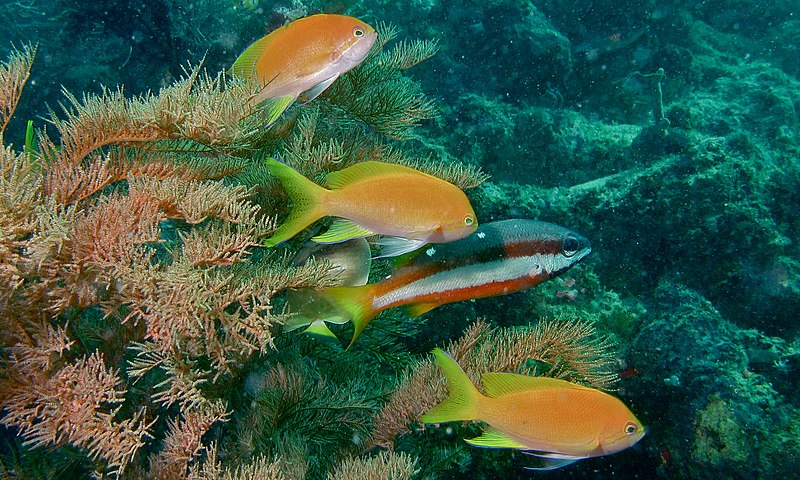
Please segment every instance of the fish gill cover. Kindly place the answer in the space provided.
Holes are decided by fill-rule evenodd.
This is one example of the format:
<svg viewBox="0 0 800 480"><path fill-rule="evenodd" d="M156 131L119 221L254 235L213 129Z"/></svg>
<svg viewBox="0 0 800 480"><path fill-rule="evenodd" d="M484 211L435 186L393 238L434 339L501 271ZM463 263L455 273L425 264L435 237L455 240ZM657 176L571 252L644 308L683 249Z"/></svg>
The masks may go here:
<svg viewBox="0 0 800 480"><path fill-rule="evenodd" d="M474 449L462 441L480 434L477 424L422 429L418 419L446 396L445 382L427 352L438 346L454 356L476 384L482 373L506 371L553 376L613 392L648 428L639 444L614 456L588 459L558 472L567 478L792 478L798 469L798 367L800 148L799 24L796 2L624 2L435 1L104 1L6 1L0 26L2 148L0 282L0 422L4 425L0 464L9 477L66 478L530 478L530 458L508 450ZM320 288L337 283L325 261L294 266L290 258L315 231L270 251L260 247L289 212L290 201L262 163L268 155L279 158L313 181L367 158L413 166L465 189L481 223L510 218L543 219L575 230L592 241L593 255L564 275L523 293L444 306L413 320L398 309L380 315L351 349L282 329L285 289ZM260 110L248 104L254 85L222 74L249 44L287 22L319 12L353 15L380 32L374 53L307 104L290 107L269 130ZM375 261L371 282L393 271L390 264ZM346 338L351 326L331 326Z"/></svg>

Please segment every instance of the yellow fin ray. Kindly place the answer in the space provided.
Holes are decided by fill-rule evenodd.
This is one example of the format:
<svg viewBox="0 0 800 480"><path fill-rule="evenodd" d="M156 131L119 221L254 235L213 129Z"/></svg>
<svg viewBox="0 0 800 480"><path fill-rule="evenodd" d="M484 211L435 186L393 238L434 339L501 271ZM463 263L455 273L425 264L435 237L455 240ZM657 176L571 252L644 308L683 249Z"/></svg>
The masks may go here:
<svg viewBox="0 0 800 480"><path fill-rule="evenodd" d="M337 243L352 239L373 235L372 231L356 224L350 220L342 218L337 218L327 231L323 234L312 237L312 241L319 243Z"/></svg>
<svg viewBox="0 0 800 480"><path fill-rule="evenodd" d="M239 77L251 80L258 80L256 66L259 59L272 42L273 38L266 36L255 42L246 49L240 55L234 62L230 69L230 73Z"/></svg>
<svg viewBox="0 0 800 480"><path fill-rule="evenodd" d="M437 363L447 379L448 397L421 417L422 423L438 423L454 421L473 420L477 418L477 403L481 395L466 374L451 356L437 347L432 352Z"/></svg>
<svg viewBox="0 0 800 480"><path fill-rule="evenodd" d="M474 438L464 440L469 444L480 447L497 448L508 448L524 450L528 450L530 448L517 442L502 432L492 427L487 427L483 432L481 436Z"/></svg>
<svg viewBox="0 0 800 480"><path fill-rule="evenodd" d="M324 215L320 205L321 199L326 193L325 189L315 184L287 165L272 158L268 158L265 163L270 173L280 180L292 200L292 209L289 215L282 225L274 232L272 237L265 240L265 245L271 247L291 238Z"/></svg>
<svg viewBox="0 0 800 480"><path fill-rule="evenodd" d="M441 305L437 303L416 303L408 306L407 311L408 315L413 318L420 316L426 313L435 308Z"/></svg>

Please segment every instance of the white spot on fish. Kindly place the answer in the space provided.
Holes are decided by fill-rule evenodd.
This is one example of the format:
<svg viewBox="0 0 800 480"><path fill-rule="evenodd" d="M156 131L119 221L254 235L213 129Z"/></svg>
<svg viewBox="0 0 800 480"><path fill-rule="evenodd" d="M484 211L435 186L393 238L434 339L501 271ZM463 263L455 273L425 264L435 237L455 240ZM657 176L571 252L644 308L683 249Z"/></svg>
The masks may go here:
<svg viewBox="0 0 800 480"><path fill-rule="evenodd" d="M482 239L485 238L486 235L485 232L479 232L475 234L477 235L477 237Z"/></svg>
<svg viewBox="0 0 800 480"><path fill-rule="evenodd" d="M432 247L426 250L426 254L429 256L433 256L436 252L436 249Z"/></svg>

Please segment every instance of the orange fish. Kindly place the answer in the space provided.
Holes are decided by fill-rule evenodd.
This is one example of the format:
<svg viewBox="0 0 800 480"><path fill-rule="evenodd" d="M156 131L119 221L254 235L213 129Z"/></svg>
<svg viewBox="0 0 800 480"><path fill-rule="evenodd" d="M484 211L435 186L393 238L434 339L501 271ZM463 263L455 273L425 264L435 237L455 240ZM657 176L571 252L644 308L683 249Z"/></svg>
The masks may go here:
<svg viewBox="0 0 800 480"><path fill-rule="evenodd" d="M234 75L260 83L263 87L254 99L254 103L268 102L268 125L274 123L281 114L303 94L302 100L306 102L314 99L340 76L363 61L377 38L377 33L371 26L353 17L330 14L318 14L293 21L258 40L244 51L233 64L231 71Z"/></svg>
<svg viewBox="0 0 800 480"><path fill-rule="evenodd" d="M420 418L425 423L476 420L489 424L482 435L466 441L474 446L519 449L536 456L544 458L545 466L533 470L552 470L582 459L616 453L637 443L646 433L641 423L620 400L601 391L552 378L536 377L507 373L488 373L481 375L486 395L480 393L454 359L437 347L432 353L447 379L449 397Z"/></svg>
<svg viewBox="0 0 800 480"><path fill-rule="evenodd" d="M287 219L264 244L273 246L289 239L323 216L338 217L326 233L311 238L318 243L338 243L346 240L378 234L395 237L392 251L384 256L397 255L416 249L427 243L442 243L462 239L476 230L477 222L474 211L465 194L457 187L443 180L405 166L372 161L363 162L327 175L326 183L330 190L315 184L287 165L271 158L266 161L267 169L281 181L292 199L293 208Z"/></svg>

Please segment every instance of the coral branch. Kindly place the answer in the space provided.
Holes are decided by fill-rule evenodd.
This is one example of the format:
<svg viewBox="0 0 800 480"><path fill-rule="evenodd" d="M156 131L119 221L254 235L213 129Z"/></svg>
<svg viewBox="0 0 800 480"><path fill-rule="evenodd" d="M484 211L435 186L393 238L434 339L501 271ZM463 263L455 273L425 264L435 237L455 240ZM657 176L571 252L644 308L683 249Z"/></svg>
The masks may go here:
<svg viewBox="0 0 800 480"><path fill-rule="evenodd" d="M26 45L21 51L15 49L8 61L0 64L0 143L4 143L4 134L20 100L23 89L29 78L31 69L35 55L38 47Z"/></svg>

